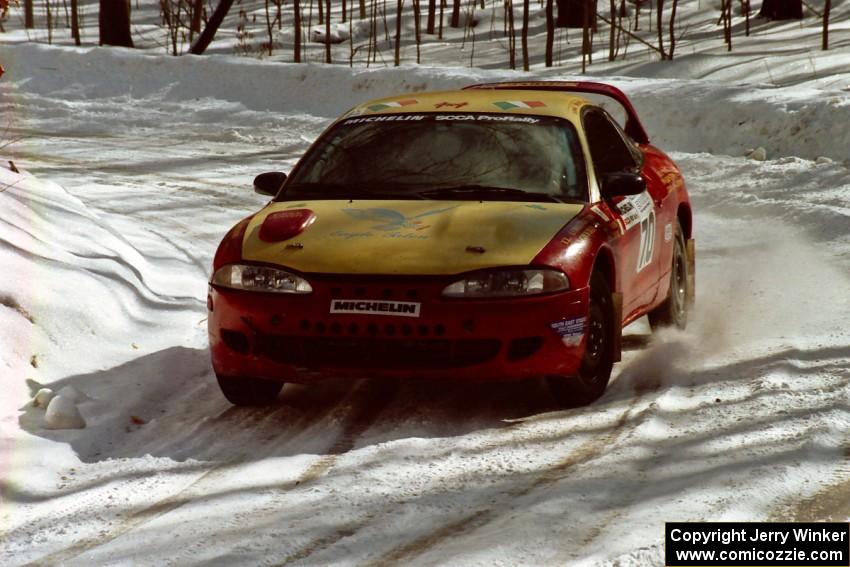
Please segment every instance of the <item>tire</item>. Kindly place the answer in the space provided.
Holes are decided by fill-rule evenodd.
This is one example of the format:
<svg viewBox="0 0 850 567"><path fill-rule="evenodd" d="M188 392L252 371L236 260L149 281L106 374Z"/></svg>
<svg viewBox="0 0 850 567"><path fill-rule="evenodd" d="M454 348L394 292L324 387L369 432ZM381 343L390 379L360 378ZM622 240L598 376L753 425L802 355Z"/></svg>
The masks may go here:
<svg viewBox="0 0 850 567"><path fill-rule="evenodd" d="M235 377L216 375L221 392L228 401L237 406L266 406L275 402L279 393L285 383L254 378L240 377Z"/></svg>
<svg viewBox="0 0 850 567"><path fill-rule="evenodd" d="M667 327L675 327L684 331L687 325L689 307L692 300L689 296L688 285L689 269L684 238L680 225L677 219L675 226L674 243L670 281L668 296L663 303L648 313L649 322L653 331Z"/></svg>
<svg viewBox="0 0 850 567"><path fill-rule="evenodd" d="M577 407L590 404L602 396L608 384L613 366L614 356L615 325L620 323L615 321L613 304L610 289L604 277L598 272L594 272L591 279L585 349L578 375L571 377L552 376L547 378L550 390L561 407Z"/></svg>

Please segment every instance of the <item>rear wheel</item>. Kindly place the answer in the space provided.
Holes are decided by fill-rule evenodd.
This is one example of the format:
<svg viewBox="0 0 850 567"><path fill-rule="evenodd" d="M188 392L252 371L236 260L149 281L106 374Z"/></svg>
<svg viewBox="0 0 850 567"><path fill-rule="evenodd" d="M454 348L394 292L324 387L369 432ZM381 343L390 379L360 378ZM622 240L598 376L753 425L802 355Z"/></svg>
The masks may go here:
<svg viewBox="0 0 850 567"><path fill-rule="evenodd" d="M223 376L217 375L218 384L225 398L233 404L240 406L264 406L274 403L284 383L254 378Z"/></svg>
<svg viewBox="0 0 850 567"><path fill-rule="evenodd" d="M668 296L664 303L657 307L648 314L649 321L652 329L656 330L665 327L676 327L683 330L687 327L688 309L691 300L688 289L688 264L684 238L680 224L676 220L669 292Z"/></svg>
<svg viewBox="0 0 850 567"><path fill-rule="evenodd" d="M576 407L590 404L603 394L607 386L613 366L614 354L615 326L614 308L609 287L604 277L595 271L591 279L590 296L585 337L585 349L578 375L571 377L551 377L547 379L550 389L560 405L567 407Z"/></svg>

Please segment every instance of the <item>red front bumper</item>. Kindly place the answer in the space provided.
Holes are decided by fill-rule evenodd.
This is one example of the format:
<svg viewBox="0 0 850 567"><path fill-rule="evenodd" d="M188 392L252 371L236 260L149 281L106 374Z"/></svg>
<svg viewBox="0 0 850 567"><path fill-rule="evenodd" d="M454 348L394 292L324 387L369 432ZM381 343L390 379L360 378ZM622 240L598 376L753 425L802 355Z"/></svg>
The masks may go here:
<svg viewBox="0 0 850 567"><path fill-rule="evenodd" d="M410 280L385 282L376 279L359 281L312 281L314 292L307 295L268 294L217 288L210 288L208 329L213 367L219 375L255 377L290 382L304 382L333 377L398 377L476 380L512 380L551 375L576 375L584 350L584 339L572 333L572 340L562 338L564 326L557 323L579 320L587 315L588 293L586 288L540 297L476 301L443 299L441 291L447 282ZM402 301L422 304L418 318L376 314L332 314L330 307L334 298L361 301Z"/></svg>

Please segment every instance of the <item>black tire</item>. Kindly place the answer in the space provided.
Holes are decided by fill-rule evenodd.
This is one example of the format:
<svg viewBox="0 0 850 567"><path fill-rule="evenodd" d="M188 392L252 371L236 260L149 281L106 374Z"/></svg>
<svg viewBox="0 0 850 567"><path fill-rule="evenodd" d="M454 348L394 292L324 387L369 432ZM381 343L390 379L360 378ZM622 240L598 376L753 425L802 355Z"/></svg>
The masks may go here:
<svg viewBox="0 0 850 567"><path fill-rule="evenodd" d="M667 327L675 327L682 330L686 329L688 318L688 311L692 298L689 297L688 285L689 269L684 238L680 225L677 219L675 226L674 242L669 292L666 301L648 313L649 322L652 329L656 330Z"/></svg>
<svg viewBox="0 0 850 567"><path fill-rule="evenodd" d="M591 279L587 326L586 345L585 351L578 375L571 377L552 376L547 378L550 390L561 407L577 407L590 404L602 396L608 384L613 366L614 354L615 326L620 323L614 320L614 309L610 289L603 275L598 272L594 272Z"/></svg>
<svg viewBox="0 0 850 567"><path fill-rule="evenodd" d="M284 383L254 378L225 376L217 375L218 383L222 393L227 400L236 406L265 406L274 403Z"/></svg>

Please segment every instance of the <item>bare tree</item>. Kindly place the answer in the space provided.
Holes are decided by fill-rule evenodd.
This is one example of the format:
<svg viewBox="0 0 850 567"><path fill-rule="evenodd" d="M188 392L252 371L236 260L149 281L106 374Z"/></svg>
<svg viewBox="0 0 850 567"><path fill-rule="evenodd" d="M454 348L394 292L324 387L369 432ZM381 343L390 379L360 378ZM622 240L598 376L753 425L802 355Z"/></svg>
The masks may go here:
<svg viewBox="0 0 850 567"><path fill-rule="evenodd" d="M523 68L525 71L529 70L528 36L529 18L529 0L523 0L523 15L521 35L521 45L523 61Z"/></svg>
<svg viewBox="0 0 850 567"><path fill-rule="evenodd" d="M828 50L829 46L829 21L831 6L831 0L826 0L824 8L823 17L823 25L822 50Z"/></svg>
<svg viewBox="0 0 850 567"><path fill-rule="evenodd" d="M190 27L189 40L190 44L193 40L194 34L201 32L201 26L204 4L203 0L194 0L192 6L192 15Z"/></svg>
<svg viewBox="0 0 850 567"><path fill-rule="evenodd" d="M414 15L414 25L416 48L416 61L418 65L421 61L421 13L420 0L412 0Z"/></svg>
<svg viewBox="0 0 850 567"><path fill-rule="evenodd" d="M233 3L233 0L220 0L219 3L203 31L200 35L195 43L190 47L190 53L197 55L203 54L211 42Z"/></svg>
<svg viewBox="0 0 850 567"><path fill-rule="evenodd" d="M763 0L759 15L760 16L775 20L790 19L802 19L803 15L802 10L802 0Z"/></svg>
<svg viewBox="0 0 850 567"><path fill-rule="evenodd" d="M555 25L554 19L553 0L546 0L546 27L545 62L546 67L551 67L553 64L553 49Z"/></svg>
<svg viewBox="0 0 850 567"><path fill-rule="evenodd" d="M130 31L130 8L127 0L100 0L99 5L99 45L107 45L129 47L134 47Z"/></svg>
<svg viewBox="0 0 850 567"><path fill-rule="evenodd" d="M401 25L403 4L403 0L397 0L396 24L395 37L394 66L400 66L400 51L401 29Z"/></svg>
<svg viewBox="0 0 850 567"><path fill-rule="evenodd" d="M34 20L34 5L33 7L34 0L24 0L25 27L25 28L29 29L33 29L35 27Z"/></svg>
<svg viewBox="0 0 850 567"><path fill-rule="evenodd" d="M509 60L509 65L511 69L516 69L515 52L515 36L514 13L512 0L505 0L508 19L508 38Z"/></svg>
<svg viewBox="0 0 850 567"><path fill-rule="evenodd" d="M71 33L73 40L74 38L75 45L80 46L81 44L79 16L78 0L70 0L71 8Z"/></svg>
<svg viewBox="0 0 850 567"><path fill-rule="evenodd" d="M453 0L453 5L450 24L451 27L456 28L460 27L460 0Z"/></svg>
<svg viewBox="0 0 850 567"><path fill-rule="evenodd" d="M669 24L669 44L668 59L672 60L674 55L675 47L676 43L675 30L675 21L677 12L678 2L680 0L672 0L672 4L670 17Z"/></svg>
<svg viewBox="0 0 850 567"><path fill-rule="evenodd" d="M294 14L293 17L294 23L293 25L294 43L293 47L294 51L294 63L301 63L301 46L302 32L301 28L302 20L300 0L293 0L293 10Z"/></svg>
<svg viewBox="0 0 850 567"><path fill-rule="evenodd" d="M326 0L325 34L325 62L328 64L332 63L331 44L331 0ZM320 1L321 6L321 0Z"/></svg>
<svg viewBox="0 0 850 567"><path fill-rule="evenodd" d="M436 0L428 0L428 7L426 27L426 33L434 35L435 30L436 6Z"/></svg>

